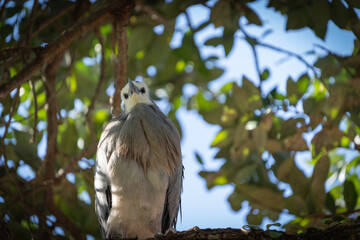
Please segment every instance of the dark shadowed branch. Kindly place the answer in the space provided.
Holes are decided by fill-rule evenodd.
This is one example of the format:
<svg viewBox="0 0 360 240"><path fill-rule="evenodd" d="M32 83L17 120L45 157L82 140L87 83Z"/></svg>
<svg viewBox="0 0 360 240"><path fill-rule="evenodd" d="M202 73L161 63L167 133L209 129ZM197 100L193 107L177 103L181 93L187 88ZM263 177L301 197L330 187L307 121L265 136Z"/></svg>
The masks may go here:
<svg viewBox="0 0 360 240"><path fill-rule="evenodd" d="M42 48L38 49L36 57L27 64L24 67L18 74L13 77L7 82L0 85L0 100L4 99L13 89L20 86L27 81L50 60L52 59L65 49L78 37L85 32L97 26L111 16L111 12L115 11L119 9L116 4L120 1L112 1L111 7L107 5L101 8L92 14L80 21L75 24L66 31L53 42L49 44ZM125 4L117 4L121 7Z"/></svg>

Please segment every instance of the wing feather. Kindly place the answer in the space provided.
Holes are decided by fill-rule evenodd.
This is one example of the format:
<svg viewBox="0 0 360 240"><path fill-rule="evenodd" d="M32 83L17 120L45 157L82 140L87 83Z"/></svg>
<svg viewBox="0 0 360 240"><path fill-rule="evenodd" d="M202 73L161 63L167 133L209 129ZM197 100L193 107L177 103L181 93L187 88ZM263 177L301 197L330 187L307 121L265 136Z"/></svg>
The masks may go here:
<svg viewBox="0 0 360 240"><path fill-rule="evenodd" d="M112 205L111 192L111 182L108 176L107 167L108 162L109 158L116 147L116 138L123 125L124 120L126 116L122 115L114 119L108 123L104 130L102 134L98 145L96 161L95 170L94 182L95 192L95 210L98 216L102 238L105 239L106 237L106 226L107 220L109 216Z"/></svg>

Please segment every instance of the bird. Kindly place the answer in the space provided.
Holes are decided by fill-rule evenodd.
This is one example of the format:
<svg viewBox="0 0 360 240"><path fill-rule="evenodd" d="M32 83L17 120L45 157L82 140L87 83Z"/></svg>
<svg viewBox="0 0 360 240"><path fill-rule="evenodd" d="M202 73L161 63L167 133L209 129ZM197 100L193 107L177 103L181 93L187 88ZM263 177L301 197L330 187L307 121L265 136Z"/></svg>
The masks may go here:
<svg viewBox="0 0 360 240"><path fill-rule="evenodd" d="M175 126L161 111L151 98L148 86L143 82L129 80L121 91L121 97L123 105L122 113L110 121L103 130L100 137L97 149L94 180L95 196L95 210L99 220L100 230L103 239L130 238L144 239L153 237L158 234L164 234L170 230L175 230L179 212L181 212L181 198L183 175L183 169L180 140L180 134Z"/></svg>

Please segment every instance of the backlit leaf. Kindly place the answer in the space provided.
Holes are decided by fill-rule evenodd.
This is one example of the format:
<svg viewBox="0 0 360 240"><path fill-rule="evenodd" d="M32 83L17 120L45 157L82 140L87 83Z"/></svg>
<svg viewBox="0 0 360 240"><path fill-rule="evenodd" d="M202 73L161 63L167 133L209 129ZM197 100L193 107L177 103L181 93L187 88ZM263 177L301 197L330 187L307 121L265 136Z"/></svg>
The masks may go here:
<svg viewBox="0 0 360 240"><path fill-rule="evenodd" d="M343 193L345 202L348 210L351 211L355 209L356 204L358 196L357 190L356 190L353 182L351 181L345 181L344 184L344 188Z"/></svg>

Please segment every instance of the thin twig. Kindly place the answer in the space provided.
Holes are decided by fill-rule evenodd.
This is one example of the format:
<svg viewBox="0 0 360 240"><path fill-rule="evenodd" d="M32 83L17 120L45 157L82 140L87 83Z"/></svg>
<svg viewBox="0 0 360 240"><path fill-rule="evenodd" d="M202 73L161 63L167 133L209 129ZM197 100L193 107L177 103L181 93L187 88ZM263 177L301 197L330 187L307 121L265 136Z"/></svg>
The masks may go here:
<svg viewBox="0 0 360 240"><path fill-rule="evenodd" d="M277 47L273 45L268 44L260 41L252 36L249 35L244 29L240 27L240 31L248 38L254 39L256 40L256 44L254 45L265 47L270 49L276 51L286 54L291 57L295 57L296 58L304 64L310 69L311 69L315 76L316 77L318 77L318 74L314 66L313 66L306 61L302 56L290 51Z"/></svg>
<svg viewBox="0 0 360 240"><path fill-rule="evenodd" d="M5 127L4 135L3 136L1 140L1 143L2 155L4 159L4 167L6 172L10 179L13 183L15 187L16 191L21 202L24 202L24 198L19 188L16 178L15 179L12 175L11 177L7 164L7 158L5 146L5 142L4 142L9 129L11 120L14 114L16 113L17 107L16 107L19 101L19 97L20 89L18 88L13 100L12 106L9 115L9 119Z"/></svg>
<svg viewBox="0 0 360 240"><path fill-rule="evenodd" d="M301 56L297 54L287 50L271 45L270 45L266 43L258 42L258 45L261 46L268 48L272 50L284 53L291 57L295 57L296 58L304 64L310 69L311 69L314 74L315 77L318 78L318 74L315 68L315 67L310 64Z"/></svg>
<svg viewBox="0 0 360 240"><path fill-rule="evenodd" d="M6 136L10 127L12 118L14 114L15 114L17 109L16 105L18 104L19 98L20 89L17 89L17 91L14 97L13 96L13 100L9 115L9 118L5 125L5 130L3 135L1 139L1 142L2 154L4 158L4 164L6 169L8 170L7 161L6 151L5 146L5 142Z"/></svg>
<svg viewBox="0 0 360 240"><path fill-rule="evenodd" d="M330 50L323 46L319 44L314 44L314 46L319 48L326 52L331 56L335 57L344 68L351 78L356 78L356 75L352 73L350 69L349 69L347 64L344 64L344 59L345 61L344 57L341 57L334 53Z"/></svg>
<svg viewBox="0 0 360 240"><path fill-rule="evenodd" d="M75 4L71 4L71 5L57 13L56 15L51 15L51 17L45 21L43 21L42 25L41 25L31 34L31 38L38 34L39 33L50 25L57 20L63 16L67 14L75 8Z"/></svg>
<svg viewBox="0 0 360 240"><path fill-rule="evenodd" d="M30 80L29 84L32 91L34 102L34 123L32 135L30 142L31 144L36 142L37 127L38 121L38 107L36 91L35 87L34 80Z"/></svg>
<svg viewBox="0 0 360 240"><path fill-rule="evenodd" d="M32 10L30 16L29 26L28 28L27 35L25 43L26 46L29 46L32 38L32 34L33 30L35 15L37 9L38 1L39 0L34 0Z"/></svg>
<svg viewBox="0 0 360 240"><path fill-rule="evenodd" d="M85 239L85 237L81 231L77 228L59 208L55 205L53 201L48 204L49 210L56 218L58 224L69 232L74 238L75 239Z"/></svg>
<svg viewBox="0 0 360 240"><path fill-rule="evenodd" d="M9 0L5 0L2 6L1 5L0 14L0 20L2 20L2 15L5 9L5 7L7 3Z"/></svg>
<svg viewBox="0 0 360 240"><path fill-rule="evenodd" d="M45 189L47 186L47 182L43 182L45 183L38 186L34 187L21 195L25 199L32 195L33 195L40 191ZM3 219L6 214L20 201L22 201L21 197L19 195L16 199L12 200L10 205L6 206L4 210L2 212L0 218Z"/></svg>
<svg viewBox="0 0 360 240"><path fill-rule="evenodd" d="M173 24L172 24L168 21L157 11L148 5L144 3L140 0L136 0L135 2L137 7L141 8L139 9L147 13L153 20L158 22L163 25L167 28L172 29L174 28Z"/></svg>
<svg viewBox="0 0 360 240"><path fill-rule="evenodd" d="M91 134L93 140L96 140L96 135L95 133L93 124L91 120L91 114L95 107L96 102L98 97L99 97L102 87L106 79L106 67L105 52L105 48L104 41L102 37L98 28L95 29L95 34L99 41L101 48L101 55L100 70L100 74L98 83L94 94L91 100L91 103L85 116L85 118L88 124Z"/></svg>
<svg viewBox="0 0 360 240"><path fill-rule="evenodd" d="M97 142L94 142L94 143L82 152L71 158L68 162L67 166L63 168L62 168L56 173L55 178L55 182L57 182L61 180L65 175L73 170L75 164L76 164L84 157L88 156L96 151L97 147Z"/></svg>
<svg viewBox="0 0 360 240"><path fill-rule="evenodd" d="M262 82L260 69L259 62L257 52L255 46L257 45L255 44L250 44L252 51L255 63L255 67L259 78L259 84L258 88L260 91L261 93L261 80ZM251 38L245 31L244 29L240 27L241 28L239 28L242 33L247 37L245 38Z"/></svg>

